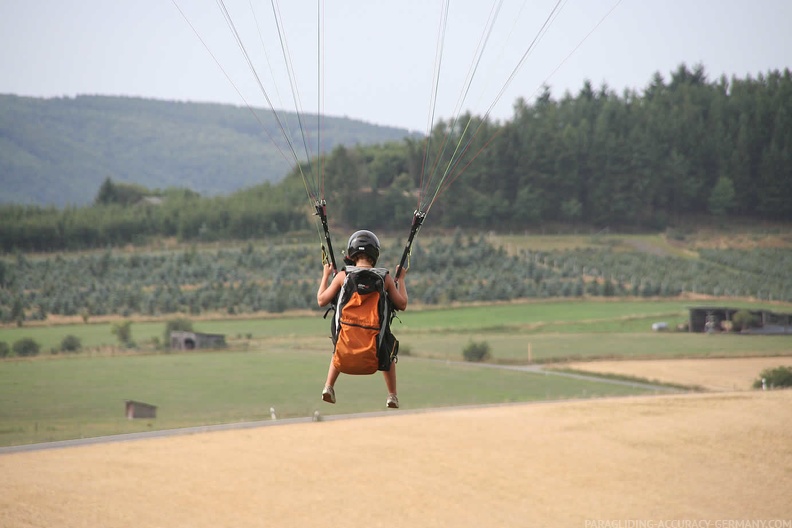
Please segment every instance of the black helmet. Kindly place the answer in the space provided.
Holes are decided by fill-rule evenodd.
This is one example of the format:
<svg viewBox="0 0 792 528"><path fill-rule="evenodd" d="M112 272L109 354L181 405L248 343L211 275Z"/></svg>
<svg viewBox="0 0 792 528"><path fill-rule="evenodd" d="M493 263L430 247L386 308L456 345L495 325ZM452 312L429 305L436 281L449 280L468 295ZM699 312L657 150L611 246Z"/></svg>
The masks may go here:
<svg viewBox="0 0 792 528"><path fill-rule="evenodd" d="M352 259L361 252L370 257L372 261L372 265L376 265L379 256L380 248L380 243L377 237L373 232L366 230L359 230L352 234L347 245L347 255L348 259Z"/></svg>

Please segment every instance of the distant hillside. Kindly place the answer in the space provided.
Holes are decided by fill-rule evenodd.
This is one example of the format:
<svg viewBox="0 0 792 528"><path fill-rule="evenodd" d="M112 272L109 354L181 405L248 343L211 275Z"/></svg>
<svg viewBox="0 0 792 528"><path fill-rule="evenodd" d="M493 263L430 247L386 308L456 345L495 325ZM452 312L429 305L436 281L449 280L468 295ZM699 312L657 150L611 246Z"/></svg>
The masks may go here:
<svg viewBox="0 0 792 528"><path fill-rule="evenodd" d="M291 154L271 111L256 109L258 120L248 108L229 105L173 102L133 98L96 96L44 99L0 94L0 203L51 205L84 205L91 202L103 181L109 177L116 181L140 184L151 189L182 187L207 195L225 194L267 181L276 182L284 177L293 164ZM400 140L409 134L408 130L379 126L344 118L322 117L322 149L327 152L337 145L374 144ZM281 113L301 160L306 158L296 113ZM303 116L312 156L317 150L316 115ZM280 152L272 138L280 142Z"/></svg>

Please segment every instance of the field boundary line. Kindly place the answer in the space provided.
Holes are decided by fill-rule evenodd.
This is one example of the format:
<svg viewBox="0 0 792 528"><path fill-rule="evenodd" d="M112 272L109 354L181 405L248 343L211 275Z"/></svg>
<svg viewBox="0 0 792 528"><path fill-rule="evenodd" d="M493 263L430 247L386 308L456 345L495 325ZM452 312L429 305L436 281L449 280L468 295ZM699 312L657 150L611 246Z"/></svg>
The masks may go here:
<svg viewBox="0 0 792 528"><path fill-rule="evenodd" d="M425 361L441 362L458 366L464 366L510 370L563 377L587 381L603 383L664 392L669 393L682 393L691 391L680 388L664 385L645 382L616 379L596 375L561 371L549 368L542 365L507 365L461 361L452 361L440 359L425 358L419 358Z"/></svg>

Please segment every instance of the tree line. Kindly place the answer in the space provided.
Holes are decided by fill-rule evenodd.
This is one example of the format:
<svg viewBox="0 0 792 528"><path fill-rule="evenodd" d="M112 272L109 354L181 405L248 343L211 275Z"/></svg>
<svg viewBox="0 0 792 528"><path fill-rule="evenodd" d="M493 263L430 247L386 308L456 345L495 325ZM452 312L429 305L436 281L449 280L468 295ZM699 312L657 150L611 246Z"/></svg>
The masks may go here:
<svg viewBox="0 0 792 528"><path fill-rule="evenodd" d="M140 244L164 237L173 237L183 241L211 241L268 237L305 229L308 225L305 212L296 206L295 193L304 202L301 189L292 189L288 183L278 184L264 183L254 188L227 196L203 197L194 192L182 189L169 189L162 192L153 192L139 186L114 182L109 179L104 181L92 206L63 208L16 205L0 206L0 247L4 251L38 251L71 250Z"/></svg>
<svg viewBox="0 0 792 528"><path fill-rule="evenodd" d="M457 226L484 229L524 229L558 222L596 227L662 229L690 215L733 216L784 222L792 221L792 75L788 69L746 78L708 80L703 67L679 66L666 81L658 72L642 93L627 91L619 95L605 85L596 90L587 81L578 93L554 100L547 89L533 105L518 99L512 119L501 123L468 114L453 122L439 121L428 138L353 147L338 146L320 160L299 168L304 171L322 171L331 222L345 231L361 226L376 229L406 227L416 206L428 160L439 167L450 161L451 151L446 145L463 144L469 146L454 183L432 207L431 222L439 226ZM107 180L90 206L60 209L18 205L0 207L0 248L5 251L87 248L140 242L157 236L174 236L185 241L252 238L311 228L311 212L297 168L278 183L267 183L224 197L203 197L185 190L151 191ZM154 202L142 200L146 196L161 198ZM137 191L137 201L128 198Z"/></svg>
<svg viewBox="0 0 792 528"><path fill-rule="evenodd" d="M596 90L587 82L577 95L554 101L546 91L533 106L518 100L512 120L480 134L479 143L495 138L442 198L440 210L433 220L452 225L483 227L538 225L551 221L588 224L602 227L635 225L661 229L684 215L705 214L719 216L738 215L768 220L792 221L792 75L788 69L754 78L708 81L702 66L690 70L682 64L667 81L657 73L641 95L630 90L618 95L604 86ZM442 125L434 134L448 133Z"/></svg>

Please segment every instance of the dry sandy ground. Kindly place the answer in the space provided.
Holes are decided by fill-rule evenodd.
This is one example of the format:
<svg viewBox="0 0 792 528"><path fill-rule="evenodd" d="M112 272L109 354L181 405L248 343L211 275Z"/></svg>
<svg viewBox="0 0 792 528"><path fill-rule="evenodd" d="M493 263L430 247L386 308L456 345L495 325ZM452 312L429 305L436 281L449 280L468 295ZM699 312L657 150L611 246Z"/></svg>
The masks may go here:
<svg viewBox="0 0 792 528"><path fill-rule="evenodd" d="M206 433L0 455L0 527L200 528L291 527L534 527L639 526L633 521L675 523L725 520L792 519L792 391L709 393L516 405L410 413L391 412L384 416Z"/></svg>
<svg viewBox="0 0 792 528"><path fill-rule="evenodd" d="M689 386L697 386L714 391L751 390L753 383L764 369L785 366L792 367L792 356L783 357L767 357L716 359L652 360L626 361L602 361L565 364L565 368L598 373L606 373L632 376L660 382L673 383Z"/></svg>

